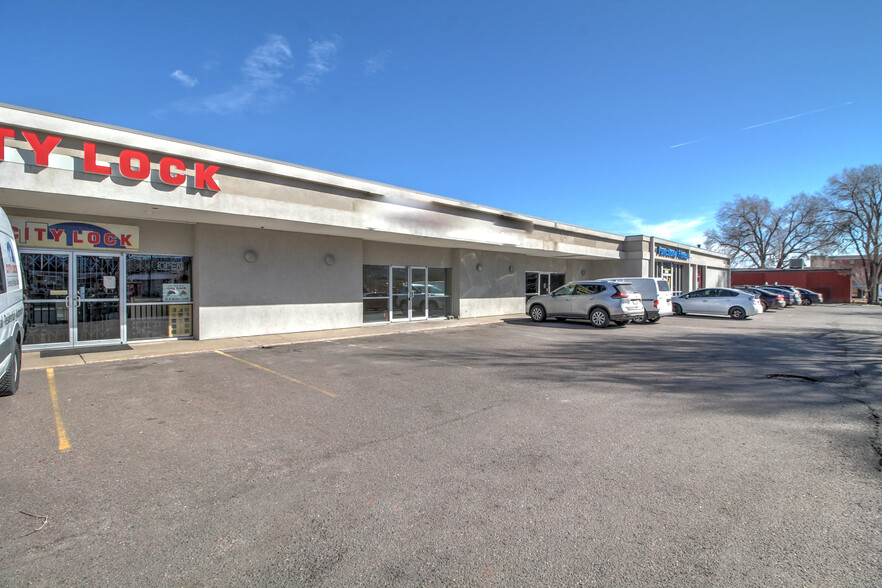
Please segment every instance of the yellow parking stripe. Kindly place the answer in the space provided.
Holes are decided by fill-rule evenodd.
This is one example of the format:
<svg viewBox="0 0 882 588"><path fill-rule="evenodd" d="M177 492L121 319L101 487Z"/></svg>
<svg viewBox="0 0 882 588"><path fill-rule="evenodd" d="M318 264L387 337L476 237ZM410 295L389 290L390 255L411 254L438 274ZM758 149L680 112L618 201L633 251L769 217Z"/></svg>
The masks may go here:
<svg viewBox="0 0 882 588"><path fill-rule="evenodd" d="M47 368L47 376L50 394L53 406L59 442L58 449L61 453L70 451L71 447L64 425L61 415L57 394L54 368Z"/></svg>
<svg viewBox="0 0 882 588"><path fill-rule="evenodd" d="M257 368L275 375L310 389L321 393L333 398L338 397L334 394L329 392L302 382L296 379L268 368L253 363L228 354L221 351L214 351L221 355L241 362L253 367Z"/></svg>

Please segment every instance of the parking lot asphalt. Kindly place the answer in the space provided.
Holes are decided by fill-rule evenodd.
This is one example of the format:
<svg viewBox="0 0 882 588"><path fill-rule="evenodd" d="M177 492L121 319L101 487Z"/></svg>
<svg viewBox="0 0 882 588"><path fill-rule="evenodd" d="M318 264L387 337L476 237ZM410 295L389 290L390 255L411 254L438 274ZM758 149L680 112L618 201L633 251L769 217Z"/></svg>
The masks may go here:
<svg viewBox="0 0 882 588"><path fill-rule="evenodd" d="M596 329L578 322L533 324L525 315L476 322L464 328L404 328L312 340L213 344L213 348L154 349L149 357L100 356L25 357L21 390L0 402L0 585L217 585L718 586L877 586L882 562L882 449L879 432L882 308L851 305L784 309L742 321L694 316L664 318L659 324Z"/></svg>

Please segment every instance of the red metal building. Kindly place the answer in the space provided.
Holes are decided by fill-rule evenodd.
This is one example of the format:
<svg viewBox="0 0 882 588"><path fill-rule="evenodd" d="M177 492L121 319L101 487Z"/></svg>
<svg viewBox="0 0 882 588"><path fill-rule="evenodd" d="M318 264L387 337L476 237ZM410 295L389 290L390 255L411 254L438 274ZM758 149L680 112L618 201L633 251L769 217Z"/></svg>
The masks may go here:
<svg viewBox="0 0 882 588"><path fill-rule="evenodd" d="M732 269L731 274L731 280L732 286L747 285L777 284L800 287L822 294L825 302L851 302L851 272L847 270L841 270L825 268L810 268L808 269Z"/></svg>

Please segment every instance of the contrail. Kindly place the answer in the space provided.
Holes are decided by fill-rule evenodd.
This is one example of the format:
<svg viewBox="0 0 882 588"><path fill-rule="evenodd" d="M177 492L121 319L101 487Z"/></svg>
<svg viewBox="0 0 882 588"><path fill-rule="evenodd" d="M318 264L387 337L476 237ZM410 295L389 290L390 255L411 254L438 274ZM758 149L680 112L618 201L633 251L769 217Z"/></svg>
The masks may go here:
<svg viewBox="0 0 882 588"><path fill-rule="evenodd" d="M774 120L753 125L740 129L741 132L786 121L825 111L849 105L855 104L855 101L849 101L844 103L818 109L803 113L797 114ZM714 135L669 146L669 149L674 149L700 142L713 138Z"/></svg>
<svg viewBox="0 0 882 588"><path fill-rule="evenodd" d="M699 142L704 141L710 138L711 137L705 137L699 139L693 140L678 144L670 146L669 149L673 149L681 147Z"/></svg>
<svg viewBox="0 0 882 588"><path fill-rule="evenodd" d="M844 106L853 104L855 101L850 101L842 104L821 108L803 113L797 114L774 120L749 126L741 129L741 131L749 130L782 122L806 116Z"/></svg>

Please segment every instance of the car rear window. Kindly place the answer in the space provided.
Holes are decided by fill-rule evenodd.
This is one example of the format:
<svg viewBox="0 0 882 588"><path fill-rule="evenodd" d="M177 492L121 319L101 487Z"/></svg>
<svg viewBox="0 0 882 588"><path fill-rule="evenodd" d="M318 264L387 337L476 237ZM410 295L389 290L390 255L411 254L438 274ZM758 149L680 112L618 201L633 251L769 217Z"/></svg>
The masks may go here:
<svg viewBox="0 0 882 588"><path fill-rule="evenodd" d="M614 286L618 292L626 294L638 294L638 291L630 284L618 284Z"/></svg>

